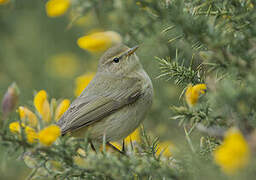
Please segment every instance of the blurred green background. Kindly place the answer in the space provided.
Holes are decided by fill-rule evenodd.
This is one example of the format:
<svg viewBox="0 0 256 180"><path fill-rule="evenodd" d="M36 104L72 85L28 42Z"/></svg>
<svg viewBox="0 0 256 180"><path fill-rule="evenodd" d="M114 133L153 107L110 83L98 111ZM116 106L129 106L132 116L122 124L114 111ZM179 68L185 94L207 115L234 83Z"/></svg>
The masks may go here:
<svg viewBox="0 0 256 180"><path fill-rule="evenodd" d="M12 82L16 82L20 89L21 93L19 105L32 105L33 95L36 91L43 89L47 91L49 96L57 99L64 98L74 99L75 83L75 78L87 72L96 72L98 60L102 53L91 53L79 48L76 42L78 38L96 29L105 30L113 30L117 32L122 36L125 37L118 29L111 29L111 24L101 26L101 23L96 21L92 14L84 23L74 23L72 27L68 28L70 21L69 15L57 18L50 18L46 16L44 1L24 1L22 2L18 1L6 7L1 7L0 12L0 25L1 29L0 34L0 64L0 93L2 97L7 88ZM131 46L139 44L140 48L137 53L144 67L153 81L155 93L153 109L144 123L152 128L160 124L166 124L168 128L172 128L174 124L168 119L169 109L164 107L178 103L178 98L181 92L174 84L168 83L156 78L160 74L159 65L155 57L163 57L167 56L168 51L167 47L163 48L161 44L161 36L155 34L142 41L135 39L126 41L124 38L125 43ZM168 129L168 133L173 132Z"/></svg>
<svg viewBox="0 0 256 180"><path fill-rule="evenodd" d="M171 82L166 82L156 78L160 74L159 65L155 57L164 57L168 56L169 48L163 43L164 37L159 33L152 33L145 38L133 32L129 27L130 22L126 22L127 18L122 17L122 10L117 10L110 14L102 12L100 17L97 17L95 8L88 12L86 18L76 22L69 26L72 19L69 13L64 16L56 18L48 18L45 11L45 5L46 1L25 0L23 1L17 1L0 7L0 98L1 100L7 88L12 82L16 82L20 89L20 94L19 105L26 105L32 108L34 92L42 89L46 90L50 98L54 98L58 99L65 98L74 99L75 83L75 79L82 74L89 72L95 72L97 68L97 64L101 53L91 53L79 48L76 42L78 38L96 29L106 31L117 31L123 38L124 42L131 47L139 43L140 47L137 53L145 69L152 79L154 88L154 101L152 109L144 122L145 127L148 132L160 137L161 140L169 140L175 143L184 143L184 134L182 128L177 128L177 122L169 119L170 113L168 106L183 103L178 99L182 90ZM4 167L0 167L0 174L10 174L10 179L18 176L6 172L7 168L11 173L16 166L11 165L11 169L8 168ZM159 32L164 28L160 23L158 28ZM119 25L123 25L122 29L128 28L124 32ZM1 158L7 158L2 154Z"/></svg>

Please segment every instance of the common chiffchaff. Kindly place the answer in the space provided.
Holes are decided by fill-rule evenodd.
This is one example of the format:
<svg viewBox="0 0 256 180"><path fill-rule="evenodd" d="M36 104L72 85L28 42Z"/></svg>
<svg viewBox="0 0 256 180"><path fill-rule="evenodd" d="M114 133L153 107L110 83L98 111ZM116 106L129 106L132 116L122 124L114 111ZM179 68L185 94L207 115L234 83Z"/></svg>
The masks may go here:
<svg viewBox="0 0 256 180"><path fill-rule="evenodd" d="M138 48L138 46L131 48L121 44L111 48L105 52L99 61L97 73L93 79L77 99L75 99L68 109L57 123L60 127L63 135L69 132L72 134L79 135L84 134L86 130L92 140L101 142L104 135L106 142L120 140L126 137L137 128L144 118L152 103L153 93L152 83L149 77L143 68L135 52Z"/></svg>

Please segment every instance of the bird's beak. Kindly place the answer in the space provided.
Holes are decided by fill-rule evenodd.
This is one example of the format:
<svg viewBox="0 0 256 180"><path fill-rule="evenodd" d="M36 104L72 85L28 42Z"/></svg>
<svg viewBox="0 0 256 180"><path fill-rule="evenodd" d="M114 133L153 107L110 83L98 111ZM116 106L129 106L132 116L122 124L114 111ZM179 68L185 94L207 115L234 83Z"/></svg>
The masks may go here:
<svg viewBox="0 0 256 180"><path fill-rule="evenodd" d="M129 51L128 49L127 55L129 56L133 54L139 47L137 44L136 46L135 46L131 48L130 49Z"/></svg>
<svg viewBox="0 0 256 180"><path fill-rule="evenodd" d="M131 48L122 55L123 56L129 56L133 54L139 47L137 44L136 46L135 46Z"/></svg>

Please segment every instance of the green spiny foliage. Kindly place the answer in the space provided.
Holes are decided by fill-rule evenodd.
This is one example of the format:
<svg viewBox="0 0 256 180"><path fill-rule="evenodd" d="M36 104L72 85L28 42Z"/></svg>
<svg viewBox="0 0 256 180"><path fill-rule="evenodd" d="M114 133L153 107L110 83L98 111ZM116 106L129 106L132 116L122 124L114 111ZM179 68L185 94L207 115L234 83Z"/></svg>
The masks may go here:
<svg viewBox="0 0 256 180"><path fill-rule="evenodd" d="M74 18L70 21L67 29L72 29L78 18L92 11L97 18L96 24L102 28L115 30L121 34L128 45L140 44L145 45L150 39L154 39L149 53L153 54L151 60L157 59L160 66L156 71L160 78L167 79L169 84L175 83L183 88L182 94L175 95L181 97L179 103L168 102L171 108L161 107L160 109L171 109L170 115L164 119L177 121L180 129L184 131L186 143L179 147L179 152L169 159L163 159L156 154L159 137L152 138L143 131L142 142L138 148L134 148L128 156L121 155L104 151L96 153L92 152L87 138L79 139L68 137L61 137L57 144L47 148L36 145L32 145L26 142L24 132L21 137L15 136L8 131L8 124L12 119L5 119L0 130L0 142L9 156L23 157L33 170L27 179L42 177L62 179L196 179L213 177L223 179L227 178L217 167L212 157L212 153L221 142L227 129L234 126L238 127L242 132L248 143L252 145L252 152L255 151L253 135L256 127L256 97L255 93L256 69L256 21L255 0L194 0L190 1L184 0L162 0L158 1L148 0L133 0L121 1L117 0L101 1L94 0L90 1L74 0L72 4L72 9L75 14ZM194 107L188 107L182 98L186 91L186 87L190 84L195 84L205 83L207 87L207 92ZM233 178L240 179L252 179L255 173L255 158L252 156L250 167ZM75 162L74 157L81 157L84 161L82 165ZM87 153L83 155L78 153L78 149L82 149ZM59 167L54 166L53 162L59 162ZM4 35L8 30L3 25ZM159 123L158 119L153 124ZM3 20L4 24L9 24Z"/></svg>

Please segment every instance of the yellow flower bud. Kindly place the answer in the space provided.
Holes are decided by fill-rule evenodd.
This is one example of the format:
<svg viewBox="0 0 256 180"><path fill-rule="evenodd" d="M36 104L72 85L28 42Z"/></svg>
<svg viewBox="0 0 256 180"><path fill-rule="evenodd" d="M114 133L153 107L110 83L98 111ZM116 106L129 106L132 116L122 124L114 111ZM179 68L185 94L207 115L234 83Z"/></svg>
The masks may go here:
<svg viewBox="0 0 256 180"><path fill-rule="evenodd" d="M120 35L118 33L111 31L107 31L105 32L100 32L92 33L88 35L82 37L78 39L77 43L80 48L87 50L91 52L100 52L104 51L110 47L115 44L121 43L122 39Z"/></svg>
<svg viewBox="0 0 256 180"><path fill-rule="evenodd" d="M197 102L199 98L200 94L204 94L206 89L206 85L204 84L198 84L194 86L193 86L190 84L189 84L186 91L185 95L187 104L191 107L195 105Z"/></svg>
<svg viewBox="0 0 256 180"><path fill-rule="evenodd" d="M45 6L47 15L49 17L57 17L62 15L65 14L70 6L70 0L49 0L46 4Z"/></svg>
<svg viewBox="0 0 256 180"><path fill-rule="evenodd" d="M19 90L16 84L14 83L12 83L8 88L8 89L3 98L2 103L2 109L4 120L6 117L6 116L14 110L16 105L18 101Z"/></svg>
<svg viewBox="0 0 256 180"><path fill-rule="evenodd" d="M61 134L61 132L60 128L56 125L51 125L47 127L40 131L38 135L39 141L41 144L47 146L51 146Z"/></svg>
<svg viewBox="0 0 256 180"><path fill-rule="evenodd" d="M43 90L42 90L38 92L34 98L34 105L36 108L36 109L40 115L41 115L43 120L47 123L50 122L51 118L51 114L49 101L47 99L47 93Z"/></svg>
<svg viewBox="0 0 256 180"><path fill-rule="evenodd" d="M25 124L27 123L29 126L36 128L38 124L38 120L35 114L27 108L22 106L21 105L18 109L19 114L20 118L23 122L28 121Z"/></svg>
<svg viewBox="0 0 256 180"><path fill-rule="evenodd" d="M58 106L55 113L55 119L57 122L68 108L69 108L70 104L70 100L66 99L64 99Z"/></svg>
<svg viewBox="0 0 256 180"><path fill-rule="evenodd" d="M76 78L75 83L76 84L75 95L76 96L78 97L87 86L93 78L95 74L93 73L89 73L82 75Z"/></svg>

